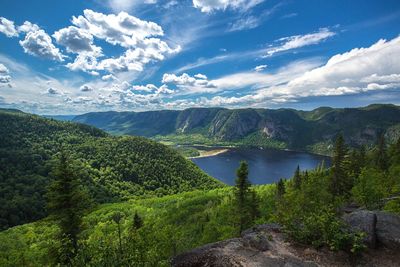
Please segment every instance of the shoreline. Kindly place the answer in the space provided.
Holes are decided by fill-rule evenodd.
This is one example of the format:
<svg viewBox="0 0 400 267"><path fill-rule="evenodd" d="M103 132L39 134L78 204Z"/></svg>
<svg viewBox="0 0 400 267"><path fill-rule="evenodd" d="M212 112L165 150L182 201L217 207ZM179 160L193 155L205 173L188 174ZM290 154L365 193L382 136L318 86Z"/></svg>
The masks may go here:
<svg viewBox="0 0 400 267"><path fill-rule="evenodd" d="M221 148L223 149L218 149L206 151L204 150L199 150L200 155L198 156L192 157L188 157L188 159L191 159L202 158L214 156L228 152L230 150L227 148Z"/></svg>

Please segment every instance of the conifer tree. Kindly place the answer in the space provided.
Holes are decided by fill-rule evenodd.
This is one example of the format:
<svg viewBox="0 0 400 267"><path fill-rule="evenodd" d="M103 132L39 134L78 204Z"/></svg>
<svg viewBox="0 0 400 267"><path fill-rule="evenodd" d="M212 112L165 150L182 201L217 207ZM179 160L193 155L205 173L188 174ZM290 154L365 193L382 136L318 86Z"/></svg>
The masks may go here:
<svg viewBox="0 0 400 267"><path fill-rule="evenodd" d="M345 158L347 153L347 149L344 140L343 135L339 134L335 142L334 153L332 160L330 187L331 194L335 197L340 196L348 196L351 189L351 184L347 176L345 164Z"/></svg>
<svg viewBox="0 0 400 267"><path fill-rule="evenodd" d="M250 183L248 179L248 165L246 161L242 161L237 171L237 175L236 182L235 191L236 209L237 207L236 213L239 218L239 231L242 232L249 223L249 217L248 201L250 193Z"/></svg>
<svg viewBox="0 0 400 267"><path fill-rule="evenodd" d="M133 218L133 223L132 227L136 230L140 229L143 225L143 221L141 217L138 214L136 210Z"/></svg>
<svg viewBox="0 0 400 267"><path fill-rule="evenodd" d="M54 182L49 186L47 196L48 200L47 207L50 213L56 221L59 227L59 232L57 238L60 242L61 246L56 253L56 261L61 264L70 265L74 258L78 250L78 236L82 230L82 218L84 211L88 208L90 203L87 195L80 185L78 178L74 174L69 161L65 153L61 152L59 161L52 174L54 177Z"/></svg>
<svg viewBox="0 0 400 267"><path fill-rule="evenodd" d="M300 169L299 165L298 165L295 171L293 178L293 185L296 190L299 190L301 187L302 181L301 172L300 174Z"/></svg>
<svg viewBox="0 0 400 267"><path fill-rule="evenodd" d="M386 144L385 139L383 133L379 138L378 140L376 149L375 154L375 163L376 167L383 171L385 171L388 169L389 163L388 157L386 149Z"/></svg>
<svg viewBox="0 0 400 267"><path fill-rule="evenodd" d="M276 193L278 198L282 198L284 195L286 191L285 184L283 179L280 179L277 184L277 193Z"/></svg>

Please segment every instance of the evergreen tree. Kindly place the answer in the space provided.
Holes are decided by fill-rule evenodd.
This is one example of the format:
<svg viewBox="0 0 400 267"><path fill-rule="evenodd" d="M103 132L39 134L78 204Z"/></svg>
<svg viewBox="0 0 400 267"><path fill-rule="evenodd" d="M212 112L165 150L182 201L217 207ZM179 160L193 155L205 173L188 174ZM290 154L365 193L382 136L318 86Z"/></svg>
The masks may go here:
<svg viewBox="0 0 400 267"><path fill-rule="evenodd" d="M376 167L383 171L386 171L388 168L389 162L387 153L386 148L386 144L385 139L383 133L379 138L378 140L374 159Z"/></svg>
<svg viewBox="0 0 400 267"><path fill-rule="evenodd" d="M120 212L116 212L112 214L112 220L117 224L118 228L118 234L119 248L119 252L122 257L123 253L122 243L121 228L121 221L123 218L123 214Z"/></svg>
<svg viewBox="0 0 400 267"><path fill-rule="evenodd" d="M277 184L277 196L279 199L283 197L286 191L285 184L283 179L280 179Z"/></svg>
<svg viewBox="0 0 400 267"><path fill-rule="evenodd" d="M255 190L250 190L250 197L251 195L250 202L250 211L252 222L254 222L260 215L259 205L260 203L259 199Z"/></svg>
<svg viewBox="0 0 400 267"><path fill-rule="evenodd" d="M301 187L302 181L301 172L300 174L300 169L299 165L298 165L295 171L293 178L293 185L296 190L299 190Z"/></svg>
<svg viewBox="0 0 400 267"><path fill-rule="evenodd" d="M136 230L140 229L143 225L143 221L141 217L138 214L136 210L133 218L133 223L132 227Z"/></svg>
<svg viewBox="0 0 400 267"><path fill-rule="evenodd" d="M81 188L78 178L75 176L68 159L64 152L62 152L57 165L53 171L54 181L49 187L47 196L48 200L47 206L50 213L56 221L59 227L59 232L57 238L60 242L61 246L56 253L56 261L61 264L70 265L78 250L78 236L82 229L82 217L85 211L88 207L90 203L86 193Z"/></svg>
<svg viewBox="0 0 400 267"><path fill-rule="evenodd" d="M335 197L339 196L343 196L347 197L351 189L351 184L347 176L346 170L346 166L345 158L347 153L347 149L344 140L343 135L339 134L335 142L334 153L332 160L331 176L330 185L330 190L331 194Z"/></svg>
<svg viewBox="0 0 400 267"><path fill-rule="evenodd" d="M238 217L238 221L240 234L248 225L250 216L249 217L248 201L250 193L250 187L251 185L248 179L248 165L246 161L242 161L237 171L237 175L236 182L235 191L236 209L237 207L236 213Z"/></svg>

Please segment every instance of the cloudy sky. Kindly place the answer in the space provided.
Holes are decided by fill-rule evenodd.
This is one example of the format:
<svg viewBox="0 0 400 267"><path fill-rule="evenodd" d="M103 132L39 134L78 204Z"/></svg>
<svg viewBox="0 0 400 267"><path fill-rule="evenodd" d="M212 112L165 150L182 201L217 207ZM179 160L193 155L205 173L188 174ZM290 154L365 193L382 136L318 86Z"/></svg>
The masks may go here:
<svg viewBox="0 0 400 267"><path fill-rule="evenodd" d="M400 103L400 0L334 0L330 1L306 0L86 0L38 0L34 1L2 0L0 4L0 107L11 108L42 114L78 114L91 111L118 110L130 110L134 111L196 107L221 106L231 108L255 107L268 108L289 107L308 110L321 106L345 107L366 105L372 103Z"/></svg>

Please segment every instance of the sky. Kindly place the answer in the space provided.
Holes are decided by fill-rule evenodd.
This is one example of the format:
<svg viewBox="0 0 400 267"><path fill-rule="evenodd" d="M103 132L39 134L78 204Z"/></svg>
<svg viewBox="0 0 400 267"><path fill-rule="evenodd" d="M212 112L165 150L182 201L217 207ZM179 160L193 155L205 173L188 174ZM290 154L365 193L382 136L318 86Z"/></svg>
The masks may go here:
<svg viewBox="0 0 400 267"><path fill-rule="evenodd" d="M344 107L357 107L375 103L387 103L400 104L400 0L282 0L102 0L34 0L0 0L0 107L17 109L38 114L77 114L96 111L138 111L168 109L183 109L192 107L261 108L292 108L310 110L321 106Z"/></svg>

